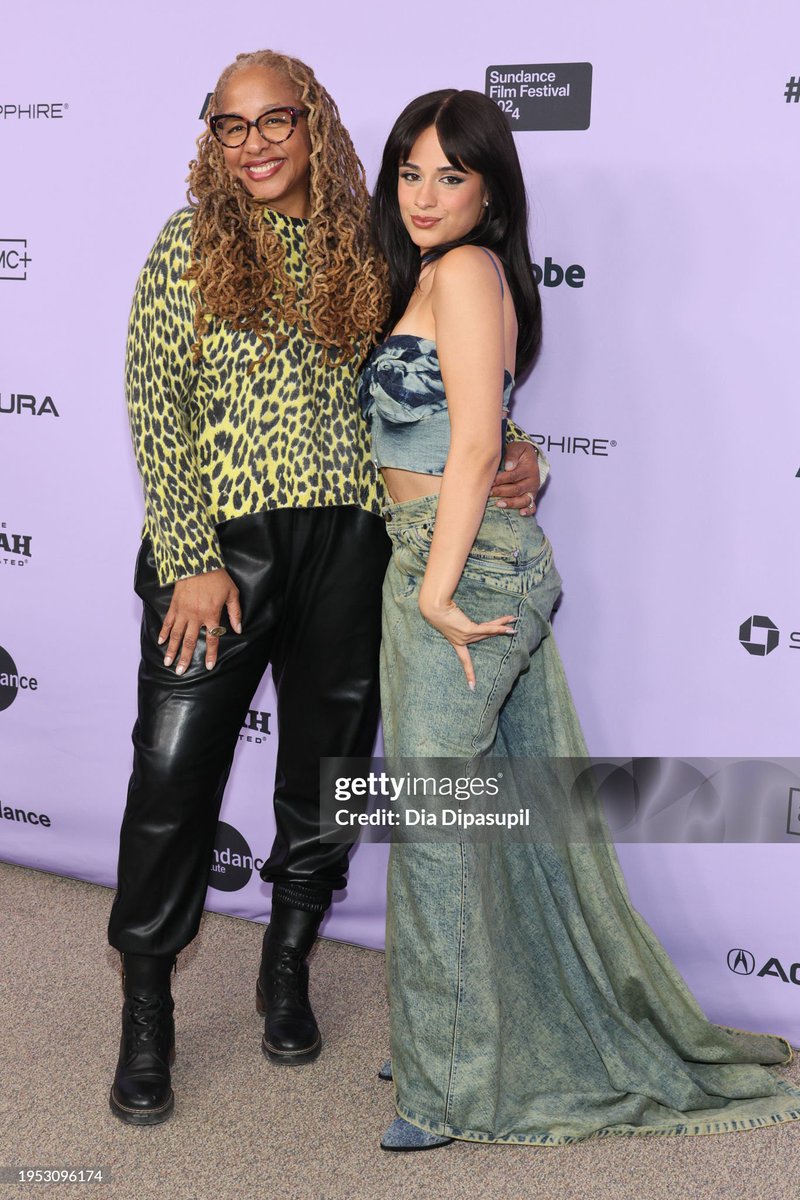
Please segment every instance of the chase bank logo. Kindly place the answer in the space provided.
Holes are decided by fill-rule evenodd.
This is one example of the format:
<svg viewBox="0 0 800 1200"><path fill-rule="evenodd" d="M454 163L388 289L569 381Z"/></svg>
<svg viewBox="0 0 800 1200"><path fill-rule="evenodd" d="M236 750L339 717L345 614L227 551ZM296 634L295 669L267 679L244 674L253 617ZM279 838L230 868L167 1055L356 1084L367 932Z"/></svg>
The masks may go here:
<svg viewBox="0 0 800 1200"><path fill-rule="evenodd" d="M762 615L755 615L742 622L739 631L739 639L741 644L749 654L763 657L770 653L778 646L780 636L778 628L770 618Z"/></svg>
<svg viewBox="0 0 800 1200"><path fill-rule="evenodd" d="M750 952L740 948L734 948L729 951L727 958L727 965L732 972L742 975L751 975L755 969L755 961L754 957Z"/></svg>

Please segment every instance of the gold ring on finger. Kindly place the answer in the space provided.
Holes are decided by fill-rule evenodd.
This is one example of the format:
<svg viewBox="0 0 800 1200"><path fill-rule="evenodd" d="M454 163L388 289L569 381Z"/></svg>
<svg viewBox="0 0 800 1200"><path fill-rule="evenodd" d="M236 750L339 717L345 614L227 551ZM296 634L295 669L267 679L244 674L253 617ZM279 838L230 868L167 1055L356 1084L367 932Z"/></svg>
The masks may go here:
<svg viewBox="0 0 800 1200"><path fill-rule="evenodd" d="M206 629L207 636L219 638L227 633L227 629L224 626L216 625Z"/></svg>

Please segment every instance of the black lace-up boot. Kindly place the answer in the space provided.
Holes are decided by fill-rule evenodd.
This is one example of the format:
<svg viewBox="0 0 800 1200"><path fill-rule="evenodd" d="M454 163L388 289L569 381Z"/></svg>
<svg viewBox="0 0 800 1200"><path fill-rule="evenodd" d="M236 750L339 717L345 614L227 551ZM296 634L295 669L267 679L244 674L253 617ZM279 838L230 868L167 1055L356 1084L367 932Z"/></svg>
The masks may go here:
<svg viewBox="0 0 800 1200"><path fill-rule="evenodd" d="M321 1037L309 1000L309 971L305 959L315 940L327 903L320 902L320 911L305 911L276 900L273 893L273 903L270 923L264 935L261 965L257 987L257 1008L265 1017L265 1029L262 1041L262 1052L273 1062L283 1064L302 1064L316 1060L321 1048Z"/></svg>
<svg viewBox="0 0 800 1200"><path fill-rule="evenodd" d="M170 991L170 973L174 964L174 958L123 954L123 984L125 999L122 1011L122 1033L118 1063L110 1095L110 1105L113 1113L124 1122L139 1125L160 1123L168 1119L174 1107L174 1098L170 1077L170 1066L175 1057L173 1011L174 1005Z"/></svg>

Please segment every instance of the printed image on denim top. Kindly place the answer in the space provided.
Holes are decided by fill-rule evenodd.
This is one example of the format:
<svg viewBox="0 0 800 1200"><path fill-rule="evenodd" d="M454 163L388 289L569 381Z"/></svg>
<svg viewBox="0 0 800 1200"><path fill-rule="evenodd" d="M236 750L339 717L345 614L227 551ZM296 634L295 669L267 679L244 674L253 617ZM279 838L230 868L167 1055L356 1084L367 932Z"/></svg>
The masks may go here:
<svg viewBox="0 0 800 1200"><path fill-rule="evenodd" d="M450 423L444 386L435 341L412 334L398 334L390 336L373 351L362 372L358 399L371 428L373 462L379 467L399 468L437 476L443 473L450 446ZM504 371L503 414L505 419L514 382L510 372ZM504 418L499 438L498 457L503 458L506 438L506 423Z"/></svg>

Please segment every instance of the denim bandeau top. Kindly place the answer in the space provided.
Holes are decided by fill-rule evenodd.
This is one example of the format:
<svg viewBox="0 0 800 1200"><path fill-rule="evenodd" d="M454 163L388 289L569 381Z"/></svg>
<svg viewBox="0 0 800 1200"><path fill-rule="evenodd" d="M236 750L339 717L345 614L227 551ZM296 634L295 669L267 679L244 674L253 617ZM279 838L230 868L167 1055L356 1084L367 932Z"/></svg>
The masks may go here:
<svg viewBox="0 0 800 1200"><path fill-rule="evenodd" d="M450 424L443 381L435 341L412 334L392 334L373 351L363 369L359 389L359 398L362 410L371 427L373 462L379 467L400 468L424 474L439 475L443 473L450 446ZM504 374L503 399L503 418L507 412L514 381L507 369ZM498 457L502 459L505 449L506 419L498 433Z"/></svg>

